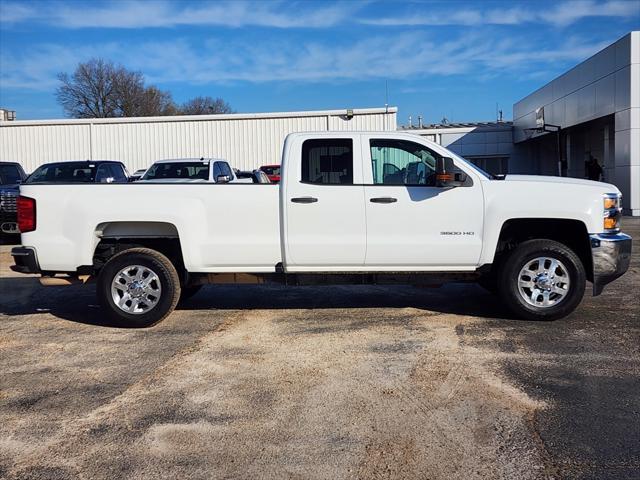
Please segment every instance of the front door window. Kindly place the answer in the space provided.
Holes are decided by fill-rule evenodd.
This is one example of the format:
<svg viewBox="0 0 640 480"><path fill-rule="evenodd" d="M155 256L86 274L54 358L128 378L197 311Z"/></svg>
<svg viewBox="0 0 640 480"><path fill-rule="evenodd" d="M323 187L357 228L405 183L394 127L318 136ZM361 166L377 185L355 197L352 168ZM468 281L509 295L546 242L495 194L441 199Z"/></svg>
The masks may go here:
<svg viewBox="0 0 640 480"><path fill-rule="evenodd" d="M373 183L377 185L433 186L435 186L435 178L436 158L440 157L437 153L420 144L404 140L382 139L372 139L370 143Z"/></svg>

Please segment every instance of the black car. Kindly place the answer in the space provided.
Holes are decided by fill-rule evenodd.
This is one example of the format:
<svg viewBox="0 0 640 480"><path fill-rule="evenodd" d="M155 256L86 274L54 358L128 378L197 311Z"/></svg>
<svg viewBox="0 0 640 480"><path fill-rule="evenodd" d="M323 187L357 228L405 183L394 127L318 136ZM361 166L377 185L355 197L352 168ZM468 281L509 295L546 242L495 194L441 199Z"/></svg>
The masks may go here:
<svg viewBox="0 0 640 480"><path fill-rule="evenodd" d="M127 183L129 180L129 175L123 163L118 161L111 161L101 160L99 161L69 161L44 164L39 167L26 179L25 184L40 183Z"/></svg>
<svg viewBox="0 0 640 480"><path fill-rule="evenodd" d="M15 162L8 162L0 161L0 237L2 240L16 238L19 233L17 226L16 200L19 192L19 184L23 182L27 177L21 165Z"/></svg>

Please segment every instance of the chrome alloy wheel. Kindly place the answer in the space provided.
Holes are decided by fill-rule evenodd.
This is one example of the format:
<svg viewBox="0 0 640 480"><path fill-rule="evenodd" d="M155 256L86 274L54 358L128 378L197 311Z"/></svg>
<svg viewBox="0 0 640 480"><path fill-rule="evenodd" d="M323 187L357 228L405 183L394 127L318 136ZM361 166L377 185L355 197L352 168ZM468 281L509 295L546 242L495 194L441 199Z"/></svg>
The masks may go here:
<svg viewBox="0 0 640 480"><path fill-rule="evenodd" d="M160 300L161 292L161 285L158 275L153 271L147 267L139 265L132 265L121 269L114 277L111 288L112 301L123 311L130 314L141 314L146 313L155 307Z"/></svg>
<svg viewBox="0 0 640 480"><path fill-rule="evenodd" d="M538 257L527 262L520 271L518 278L518 289L521 296L527 304L537 307L547 308L557 305L565 299L570 289L570 280L567 268L561 261L554 258L544 257Z"/></svg>

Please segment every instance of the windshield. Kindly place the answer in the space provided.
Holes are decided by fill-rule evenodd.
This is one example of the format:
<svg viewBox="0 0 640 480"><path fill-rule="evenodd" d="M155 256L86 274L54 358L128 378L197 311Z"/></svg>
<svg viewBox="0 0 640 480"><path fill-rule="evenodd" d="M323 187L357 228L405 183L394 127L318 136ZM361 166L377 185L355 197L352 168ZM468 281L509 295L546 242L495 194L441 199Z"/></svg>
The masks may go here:
<svg viewBox="0 0 640 480"><path fill-rule="evenodd" d="M20 171L17 165L0 165L0 184L4 185L11 184L15 184L19 182L22 178Z"/></svg>
<svg viewBox="0 0 640 480"><path fill-rule="evenodd" d="M277 176L281 175L280 174L280 166L265 166L260 168L260 169L268 175Z"/></svg>
<svg viewBox="0 0 640 480"><path fill-rule="evenodd" d="M93 182L95 174L95 165L84 162L66 162L44 165L35 170L31 176L24 183L50 182L71 183L86 183Z"/></svg>
<svg viewBox="0 0 640 480"><path fill-rule="evenodd" d="M209 162L195 162L168 162L156 163L149 168L142 178L142 180L184 179L188 180L192 179L209 180Z"/></svg>

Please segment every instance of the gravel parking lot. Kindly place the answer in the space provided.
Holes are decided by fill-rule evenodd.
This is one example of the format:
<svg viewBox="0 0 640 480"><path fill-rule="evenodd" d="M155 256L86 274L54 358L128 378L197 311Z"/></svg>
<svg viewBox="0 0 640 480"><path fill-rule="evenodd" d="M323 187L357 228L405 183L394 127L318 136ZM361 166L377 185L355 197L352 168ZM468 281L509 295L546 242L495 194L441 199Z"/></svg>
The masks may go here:
<svg viewBox="0 0 640 480"><path fill-rule="evenodd" d="M587 478L638 479L640 468L640 221L625 217L624 230L635 237L632 269L597 298L587 297L571 318L542 323L513 320L494 298L475 285L453 284L435 290L409 287L297 287L209 286L161 324L147 330L121 329L105 324L91 287L41 287L35 278L13 276L8 269L8 247L0 247L0 478L80 478L311 478L315 479L440 478Z"/></svg>

